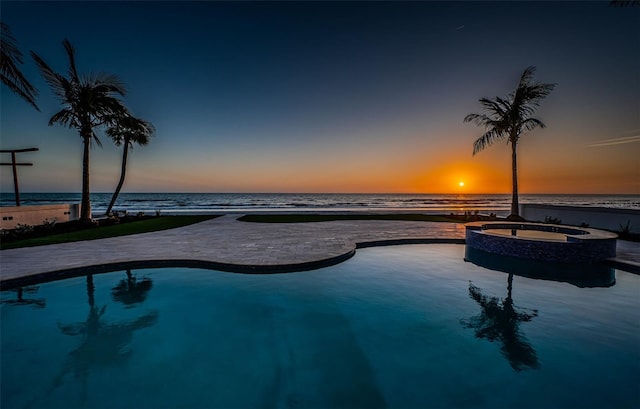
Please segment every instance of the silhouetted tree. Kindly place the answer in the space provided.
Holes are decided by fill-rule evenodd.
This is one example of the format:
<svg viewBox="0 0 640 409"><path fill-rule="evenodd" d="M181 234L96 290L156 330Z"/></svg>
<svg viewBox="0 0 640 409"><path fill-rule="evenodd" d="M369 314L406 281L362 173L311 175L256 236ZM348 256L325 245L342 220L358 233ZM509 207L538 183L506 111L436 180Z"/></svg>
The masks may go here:
<svg viewBox="0 0 640 409"><path fill-rule="evenodd" d="M54 94L58 97L63 109L53 115L49 121L49 126L58 123L67 127L77 129L83 141L82 199L80 221L91 222L90 183L90 147L93 141L102 146L95 132L97 128L108 125L110 120L128 112L118 97L125 95L125 86L116 76L102 73L84 75L80 76L76 69L74 48L66 38L63 44L69 60L69 69L67 77L55 71L46 64L44 60L32 51L31 54Z"/></svg>
<svg viewBox="0 0 640 409"><path fill-rule="evenodd" d="M19 96L39 111L39 109L35 102L35 98L37 94L37 90L29 82L17 66L23 63L23 55L18 48L16 39L12 35L10 28L7 24L0 22L1 35L0 36L0 75L2 79L2 83L8 87L13 92Z"/></svg>
<svg viewBox="0 0 640 409"><path fill-rule="evenodd" d="M118 184L106 211L106 215L110 214L121 189L124 183L126 172L128 153L129 148L136 144L143 146L148 144L151 137L155 131L154 127L150 122L134 117L129 114L127 114L115 119L110 127L106 131L107 135L112 139L116 146L123 145L123 153L120 178Z"/></svg>
<svg viewBox="0 0 640 409"><path fill-rule="evenodd" d="M464 118L464 122L472 122L479 126L483 126L486 130L484 134L474 142L473 155L483 150L497 141L506 139L511 145L512 151L512 190L511 219L519 219L517 167L517 143L524 132L530 131L538 127L545 128L544 123L538 119L531 117L541 102L554 88L556 84L546 83L531 83L536 69L534 66L530 66L523 73L517 88L505 98L497 97L493 99L483 98L479 100L484 110L483 114L469 114Z"/></svg>

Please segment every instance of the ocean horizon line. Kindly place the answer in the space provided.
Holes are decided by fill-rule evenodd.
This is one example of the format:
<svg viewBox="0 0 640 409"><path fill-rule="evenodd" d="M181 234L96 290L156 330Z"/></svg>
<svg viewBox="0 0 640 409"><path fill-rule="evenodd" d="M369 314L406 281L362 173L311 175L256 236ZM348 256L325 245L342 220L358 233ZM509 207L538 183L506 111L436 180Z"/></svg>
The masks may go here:
<svg viewBox="0 0 640 409"><path fill-rule="evenodd" d="M511 194L449 193L445 194L419 193L398 194L394 193L206 193L202 192L188 193L163 192L155 193L141 193L125 192L118 196L114 211L142 212L187 213L241 211L286 211L361 210L384 211L400 210L435 213L474 212L508 214L511 207ZM580 206L640 209L640 195L618 194L552 194L523 194L519 196L520 204L547 204L569 206ZM20 193L21 205L80 203L81 193ZM92 192L91 197L92 210L96 213L105 212L112 198L112 193ZM0 206L14 206L15 196L11 193L1 193L0 198Z"/></svg>
<svg viewBox="0 0 640 409"><path fill-rule="evenodd" d="M512 192L500 193L473 193L461 192L439 193L422 193L410 192L406 193L402 192L398 193L390 192L231 192L192 192L186 191L182 192L164 191L156 191L152 192L120 192L120 194L148 194L153 195L166 194L185 195L189 194L220 195L386 195L390 196L395 195L399 196L420 195L445 196L449 195L462 196L511 196ZM519 193L519 196L640 196L640 193L532 193L529 192L525 193ZM80 191L73 192L65 191L26 191L19 194L52 194L81 195ZM113 191L95 191L90 194L113 194ZM0 195L6 195L13 196L14 192L7 191L5 192L0 191Z"/></svg>

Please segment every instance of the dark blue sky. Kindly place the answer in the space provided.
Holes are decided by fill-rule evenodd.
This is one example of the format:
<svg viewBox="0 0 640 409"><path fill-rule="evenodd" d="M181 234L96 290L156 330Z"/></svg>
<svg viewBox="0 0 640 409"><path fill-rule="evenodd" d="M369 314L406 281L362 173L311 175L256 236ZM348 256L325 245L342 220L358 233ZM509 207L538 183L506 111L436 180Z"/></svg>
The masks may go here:
<svg viewBox="0 0 640 409"><path fill-rule="evenodd" d="M134 150L126 191L268 191L454 192L458 180L466 179L468 192L500 192L509 190L509 151L500 145L471 157L472 142L483 130L461 121L467 113L479 111L478 98L505 95L516 86L520 74L529 64L538 66L537 81L559 83L538 113L549 127L524 137L521 147L521 188L526 192L640 192L640 170L631 152L640 152L640 8L611 8L607 2L267 2L261 3L175 2L1 2L2 21L9 24L25 56L23 71L40 91L40 114L2 88L2 148L37 146L42 150L30 156L36 167L23 171L25 190L79 191L81 141L76 132L46 123L59 107L27 53L31 49L62 73L67 67L61 40L67 37L77 49L77 65L82 72L101 71L117 74L130 88L125 102L135 114L153 122L158 131L150 146ZM104 140L105 148L93 150L93 190L111 191L117 180L119 151ZM2 190L10 190L10 179L3 171Z"/></svg>

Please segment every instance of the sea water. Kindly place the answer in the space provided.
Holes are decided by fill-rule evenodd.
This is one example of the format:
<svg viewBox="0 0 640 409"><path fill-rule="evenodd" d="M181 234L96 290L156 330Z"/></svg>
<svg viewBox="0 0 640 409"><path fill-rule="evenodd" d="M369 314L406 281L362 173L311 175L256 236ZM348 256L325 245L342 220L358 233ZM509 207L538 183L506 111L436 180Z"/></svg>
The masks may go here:
<svg viewBox="0 0 640 409"><path fill-rule="evenodd" d="M412 211L430 214L442 214L476 212L487 214L494 213L499 216L506 216L510 213L511 195L429 194L356 194L238 193L120 193L114 209L119 211L169 214L205 214L211 212L294 211L347 211L364 210L387 211L395 210ZM520 195L520 204L530 203L575 206L590 206L635 209L640 209L640 195ZM21 203L25 205L79 203L81 198L80 193L21 193ZM104 214L111 199L111 193L91 193L92 210L95 215ZM12 193L3 192L0 196L0 206L14 206L14 197Z"/></svg>

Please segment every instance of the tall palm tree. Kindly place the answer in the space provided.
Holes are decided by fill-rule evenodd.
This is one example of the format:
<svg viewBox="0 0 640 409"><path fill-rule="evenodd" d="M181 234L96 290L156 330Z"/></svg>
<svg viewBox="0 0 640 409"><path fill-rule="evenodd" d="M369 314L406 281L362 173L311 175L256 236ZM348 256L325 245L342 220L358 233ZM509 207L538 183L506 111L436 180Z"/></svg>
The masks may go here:
<svg viewBox="0 0 640 409"><path fill-rule="evenodd" d="M19 69L18 65L23 63L22 54L18 48L16 39L14 38L8 25L4 23L0 22L1 35L0 36L0 76L4 84L12 91L23 99L37 110L39 109L35 102L35 98L37 94L37 90L29 82Z"/></svg>
<svg viewBox="0 0 640 409"><path fill-rule="evenodd" d="M532 117L542 99L551 93L556 84L548 83L532 83L536 67L530 65L522 74L518 87L505 98L497 97L493 99L483 98L479 100L484 110L483 114L469 114L464 118L464 122L472 122L479 126L485 127L485 133L474 142L473 155L483 150L497 141L506 139L511 144L512 152L512 199L510 219L520 219L519 214L517 168L517 144L522 134L537 127L544 128L544 124L541 120Z"/></svg>
<svg viewBox="0 0 640 409"><path fill-rule="evenodd" d="M85 75L80 76L77 71L75 61L75 50L67 38L63 42L69 61L68 77L54 71L44 60L32 51L32 56L53 92L58 98L63 108L49 119L50 126L56 123L78 130L84 144L83 155L82 188L82 195L80 220L86 223L91 223L90 182L89 172L90 166L90 147L93 141L101 147L100 141L95 132L97 128L108 125L110 120L127 112L118 96L124 96L125 92L124 84L116 76L102 73Z"/></svg>
<svg viewBox="0 0 640 409"><path fill-rule="evenodd" d="M128 153L129 147L133 148L133 144L135 143L141 146L147 145L155 130L151 123L127 114L114 120L112 125L107 129L106 133L113 141L118 146L123 145L123 154L121 168L121 174L119 182L105 213L109 216L125 180Z"/></svg>

